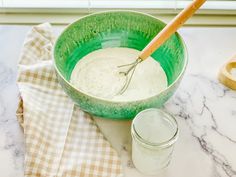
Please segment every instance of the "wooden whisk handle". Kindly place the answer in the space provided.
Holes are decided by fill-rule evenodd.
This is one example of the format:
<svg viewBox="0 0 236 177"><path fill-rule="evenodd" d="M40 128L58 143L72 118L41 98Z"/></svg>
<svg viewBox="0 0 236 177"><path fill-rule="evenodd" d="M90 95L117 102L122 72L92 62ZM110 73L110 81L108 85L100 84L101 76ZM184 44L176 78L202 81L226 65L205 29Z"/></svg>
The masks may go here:
<svg viewBox="0 0 236 177"><path fill-rule="evenodd" d="M164 27L162 31L158 33L155 37L141 52L139 56L140 59L144 60L148 57L158 48L174 33L178 30L177 29L181 27L186 21L188 19L194 14L196 10L198 10L201 6L206 0L194 0L192 3L185 8L169 23Z"/></svg>

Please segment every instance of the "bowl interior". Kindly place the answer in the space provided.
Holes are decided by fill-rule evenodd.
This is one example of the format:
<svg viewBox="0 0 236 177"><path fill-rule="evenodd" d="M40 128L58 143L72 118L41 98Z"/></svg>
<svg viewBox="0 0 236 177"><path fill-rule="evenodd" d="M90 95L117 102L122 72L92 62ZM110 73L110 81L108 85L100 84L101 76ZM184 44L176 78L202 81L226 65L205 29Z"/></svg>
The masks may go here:
<svg viewBox="0 0 236 177"><path fill-rule="evenodd" d="M103 48L114 47L122 47L133 48L141 51L165 25L163 22L153 17L141 13L126 11L112 11L108 12L99 13L87 16L75 22L65 29L58 39L55 45L54 51L55 65L62 76L68 81L70 80L71 73L74 67L79 60L90 52ZM175 81L181 73L185 64L185 54L184 45L178 33L175 33L157 50L151 56L160 63L167 76L169 85Z"/></svg>

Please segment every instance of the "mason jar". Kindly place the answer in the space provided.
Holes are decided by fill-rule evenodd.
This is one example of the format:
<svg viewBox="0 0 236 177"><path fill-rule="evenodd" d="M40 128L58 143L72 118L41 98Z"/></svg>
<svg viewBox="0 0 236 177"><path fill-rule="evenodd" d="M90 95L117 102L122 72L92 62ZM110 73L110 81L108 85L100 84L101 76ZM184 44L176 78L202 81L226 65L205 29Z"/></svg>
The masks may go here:
<svg viewBox="0 0 236 177"><path fill-rule="evenodd" d="M174 145L178 137L178 126L177 122L175 118L169 114L159 109L151 108L152 109L147 109L138 113L132 122L131 128L132 142L132 158L134 166L141 172L147 175L154 175L158 173L162 169L168 166L170 162L171 156L173 151Z"/></svg>

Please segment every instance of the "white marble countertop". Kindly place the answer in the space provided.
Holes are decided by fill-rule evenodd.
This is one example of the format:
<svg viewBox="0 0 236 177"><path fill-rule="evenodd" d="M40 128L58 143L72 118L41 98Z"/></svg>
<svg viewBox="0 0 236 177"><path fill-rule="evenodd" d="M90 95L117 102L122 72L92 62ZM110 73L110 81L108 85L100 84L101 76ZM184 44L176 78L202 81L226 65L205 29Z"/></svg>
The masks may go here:
<svg viewBox="0 0 236 177"><path fill-rule="evenodd" d="M236 54L236 28L208 28L204 27L198 28L189 27L179 30L186 43L189 53L189 64L185 75L176 94L165 104L164 109L176 116L180 130L180 136L175 148L171 164L167 169L157 176L161 177L231 177L236 176L236 92L228 89L218 83L217 78L218 71L222 64ZM17 122L15 114L18 96L18 91L16 83L17 62L25 35L31 26L2 26L0 28L0 165L0 177L18 177L23 176L24 148L23 133ZM135 170L129 157L130 149L129 122L123 122L105 121L95 118L98 125L120 154L127 177L140 177L145 176ZM57 26L55 30L57 34L64 28ZM114 127L111 132L107 127L112 125Z"/></svg>

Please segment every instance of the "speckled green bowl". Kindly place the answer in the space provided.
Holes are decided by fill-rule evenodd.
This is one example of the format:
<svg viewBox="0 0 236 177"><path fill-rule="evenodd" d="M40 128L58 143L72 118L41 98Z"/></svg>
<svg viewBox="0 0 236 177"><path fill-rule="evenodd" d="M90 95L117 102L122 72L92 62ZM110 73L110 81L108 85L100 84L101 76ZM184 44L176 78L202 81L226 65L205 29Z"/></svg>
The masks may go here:
<svg viewBox="0 0 236 177"><path fill-rule="evenodd" d="M147 108L160 107L163 105L174 92L179 84L187 64L187 53L186 48L182 39L178 33L176 33L157 50L152 55L153 58L159 62L165 71L168 79L168 88L162 92L143 100L124 102L116 102L95 97L82 92L69 83L71 73L75 65L82 57L95 50L110 47L124 47L133 48L141 51L148 43L165 25L163 22L149 15L132 11L107 11L86 16L68 26L62 33L57 40L54 49L54 63L59 82L69 97L83 110L96 116L114 119L131 119L139 112Z"/></svg>

